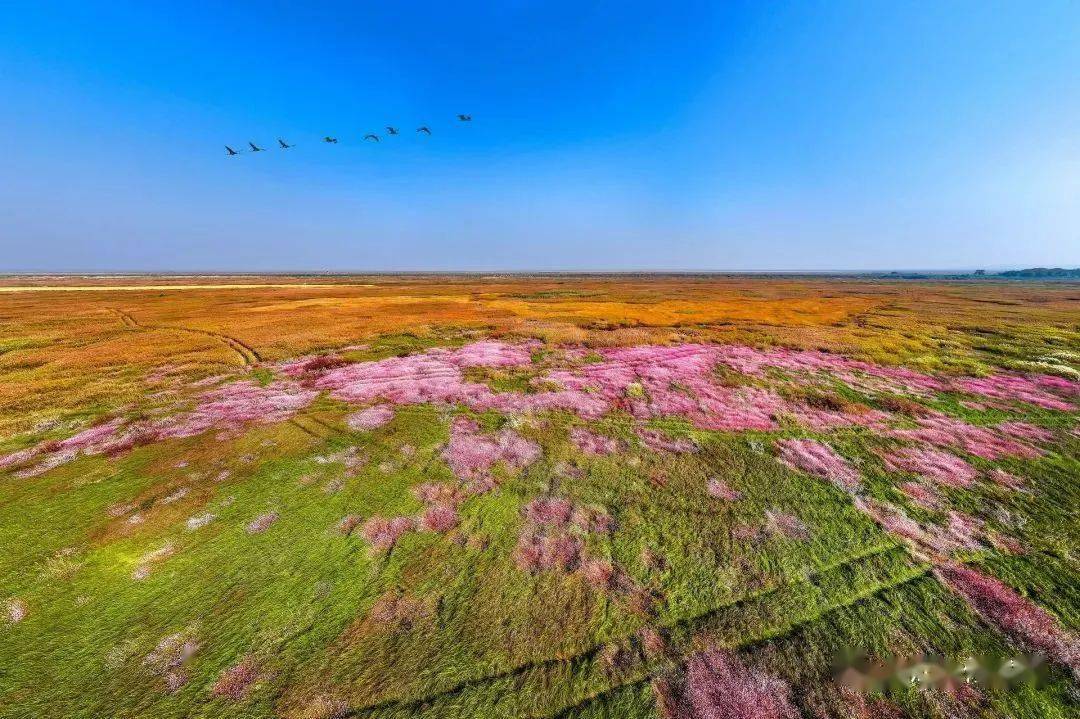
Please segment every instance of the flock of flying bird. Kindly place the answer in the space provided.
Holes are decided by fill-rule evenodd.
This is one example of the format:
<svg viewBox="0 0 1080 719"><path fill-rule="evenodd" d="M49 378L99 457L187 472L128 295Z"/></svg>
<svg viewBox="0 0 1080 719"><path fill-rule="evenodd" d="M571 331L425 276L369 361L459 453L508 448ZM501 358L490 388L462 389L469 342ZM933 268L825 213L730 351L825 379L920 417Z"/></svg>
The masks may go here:
<svg viewBox="0 0 1080 719"><path fill-rule="evenodd" d="M228 156L236 156L244 152L249 152L253 153L266 151L266 148L260 147L254 142L248 141L250 150L237 150L227 145L224 146ZM370 133L364 136L363 141L381 142L381 138L379 134ZM278 146L283 150L293 148L295 144L290 144L281 138L277 138ZM386 136L400 135L399 128L391 126L386 126ZM417 128L415 132L432 136L432 131L428 126L424 125ZM330 144L338 144L338 138L329 136L322 137L322 142ZM472 122L472 116L467 114L458 114L457 119L461 122Z"/></svg>

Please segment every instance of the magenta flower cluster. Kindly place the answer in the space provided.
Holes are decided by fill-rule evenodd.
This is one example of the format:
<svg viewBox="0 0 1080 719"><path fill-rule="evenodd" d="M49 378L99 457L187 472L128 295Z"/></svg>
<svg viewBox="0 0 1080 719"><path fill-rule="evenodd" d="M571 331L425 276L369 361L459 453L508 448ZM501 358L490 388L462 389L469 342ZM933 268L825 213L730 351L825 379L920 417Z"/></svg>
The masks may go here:
<svg viewBox="0 0 1080 719"><path fill-rule="evenodd" d="M842 457L829 446L818 441L807 439L792 439L778 442L780 460L790 467L829 481L847 491L856 491L860 486L859 473Z"/></svg>
<svg viewBox="0 0 1080 719"><path fill-rule="evenodd" d="M613 454L621 450L622 446L619 440L593 432L582 427L574 427L570 432L570 441L578 451L592 456Z"/></svg>
<svg viewBox="0 0 1080 719"><path fill-rule="evenodd" d="M366 520L361 529L362 536L377 550L390 550L404 534L416 529L418 523L414 517L403 517L385 518L377 515Z"/></svg>
<svg viewBox="0 0 1080 719"><path fill-rule="evenodd" d="M464 480L482 480L487 477L494 466L502 461L507 468L515 470L524 468L539 458L541 453L539 445L522 437L511 429L505 427L492 435L482 433L477 422L464 417L456 417L451 425L450 439L443 452L443 457L455 475Z"/></svg>
<svg viewBox="0 0 1080 719"><path fill-rule="evenodd" d="M390 422L394 415L393 409L387 405L378 405L358 411L347 416L345 421L347 426L354 430L361 431L369 431L385 425Z"/></svg>
<svg viewBox="0 0 1080 719"><path fill-rule="evenodd" d="M583 537L590 534L606 534L612 532L613 524L610 515L601 510L585 507L575 507L568 499L556 497L541 497L533 500L521 510L525 523L514 552L514 559L521 570L533 573L552 570L567 573L581 567L587 581L595 583L601 574L607 573L604 564L599 560L587 559L583 554ZM615 571L612 566L604 585L609 584Z"/></svg>
<svg viewBox="0 0 1080 719"><path fill-rule="evenodd" d="M888 503L871 498L855 497L855 506L871 518L884 529L895 536L906 540L918 550L933 556L944 557L961 550L978 549L981 545L975 535L980 529L978 524L973 519L954 513L955 519L951 515L949 524L945 527L934 525L924 526L912 519L900 508Z"/></svg>
<svg viewBox="0 0 1080 719"><path fill-rule="evenodd" d="M688 453L695 452L698 448L694 441L684 438L672 438L661 430L646 428L640 428L635 431L643 445L652 450L673 453Z"/></svg>
<svg viewBox="0 0 1080 719"><path fill-rule="evenodd" d="M1036 448L1013 439L1020 431L1032 437L1041 435L1035 427L1021 423L1002 425L995 429L971 425L963 421L942 415L919 418L918 428L889 430L888 435L901 439L957 449L985 459L994 460L1006 456L1033 458L1042 454Z"/></svg>
<svg viewBox="0 0 1080 719"><path fill-rule="evenodd" d="M720 479L716 478L712 478L707 481L706 487L706 491L709 496L718 499L729 502L737 501L742 498L742 493L730 487L727 483Z"/></svg>
<svg viewBox="0 0 1080 719"><path fill-rule="evenodd" d="M1080 638L1060 625L1048 612L1001 582L970 567L954 563L944 563L936 569L937 576L963 597L979 616L1022 645L1046 654L1072 670L1080 678Z"/></svg>
<svg viewBox="0 0 1080 719"><path fill-rule="evenodd" d="M904 447L883 456L884 464L892 472L909 472L943 485L957 488L971 486L977 475L976 470L966 461L949 453L929 447Z"/></svg>
<svg viewBox="0 0 1080 719"><path fill-rule="evenodd" d="M679 691L664 697L662 703L664 715L672 719L798 719L801 715L792 701L790 686L780 678L761 670L748 667L731 651L724 649L711 649L692 655L687 662Z"/></svg>

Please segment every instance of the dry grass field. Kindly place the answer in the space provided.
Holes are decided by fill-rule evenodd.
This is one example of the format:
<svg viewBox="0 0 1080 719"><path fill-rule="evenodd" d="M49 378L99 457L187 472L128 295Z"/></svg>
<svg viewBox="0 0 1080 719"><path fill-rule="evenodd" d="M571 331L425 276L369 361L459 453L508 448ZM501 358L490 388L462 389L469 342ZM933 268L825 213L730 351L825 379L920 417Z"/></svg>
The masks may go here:
<svg viewBox="0 0 1080 719"><path fill-rule="evenodd" d="M1069 717L1080 710L1080 522L1080 284L674 276L379 276L364 277L8 277L0 283L0 717L778 717ZM908 662L879 683L834 665L847 652L863 653L869 666Z"/></svg>

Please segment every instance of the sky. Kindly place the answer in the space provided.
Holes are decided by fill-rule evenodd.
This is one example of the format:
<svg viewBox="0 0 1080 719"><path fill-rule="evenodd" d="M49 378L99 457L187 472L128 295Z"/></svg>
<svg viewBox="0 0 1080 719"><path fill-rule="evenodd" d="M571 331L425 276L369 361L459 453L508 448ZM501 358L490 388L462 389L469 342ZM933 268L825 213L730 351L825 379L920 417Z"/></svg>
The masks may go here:
<svg viewBox="0 0 1080 719"><path fill-rule="evenodd" d="M966 269L1080 265L1080 2L1036 2L637 2L562 1L434 2L15 2L5 3L0 25L0 271L795 270ZM245 148L249 140L268 150L228 157L223 146ZM373 144L362 137L398 125L402 133ZM279 136L296 147L275 148Z"/></svg>

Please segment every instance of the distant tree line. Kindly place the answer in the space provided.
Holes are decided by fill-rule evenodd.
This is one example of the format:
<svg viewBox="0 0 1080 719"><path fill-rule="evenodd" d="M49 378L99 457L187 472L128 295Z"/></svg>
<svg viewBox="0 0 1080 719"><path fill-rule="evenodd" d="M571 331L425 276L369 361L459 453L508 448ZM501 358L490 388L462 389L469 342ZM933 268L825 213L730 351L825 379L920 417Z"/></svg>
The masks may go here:
<svg viewBox="0 0 1080 719"><path fill-rule="evenodd" d="M1000 276L1006 277L1023 278L1080 278L1080 268L1067 269L1065 268L1047 268L1039 267L1019 270L1013 270L1001 272Z"/></svg>

